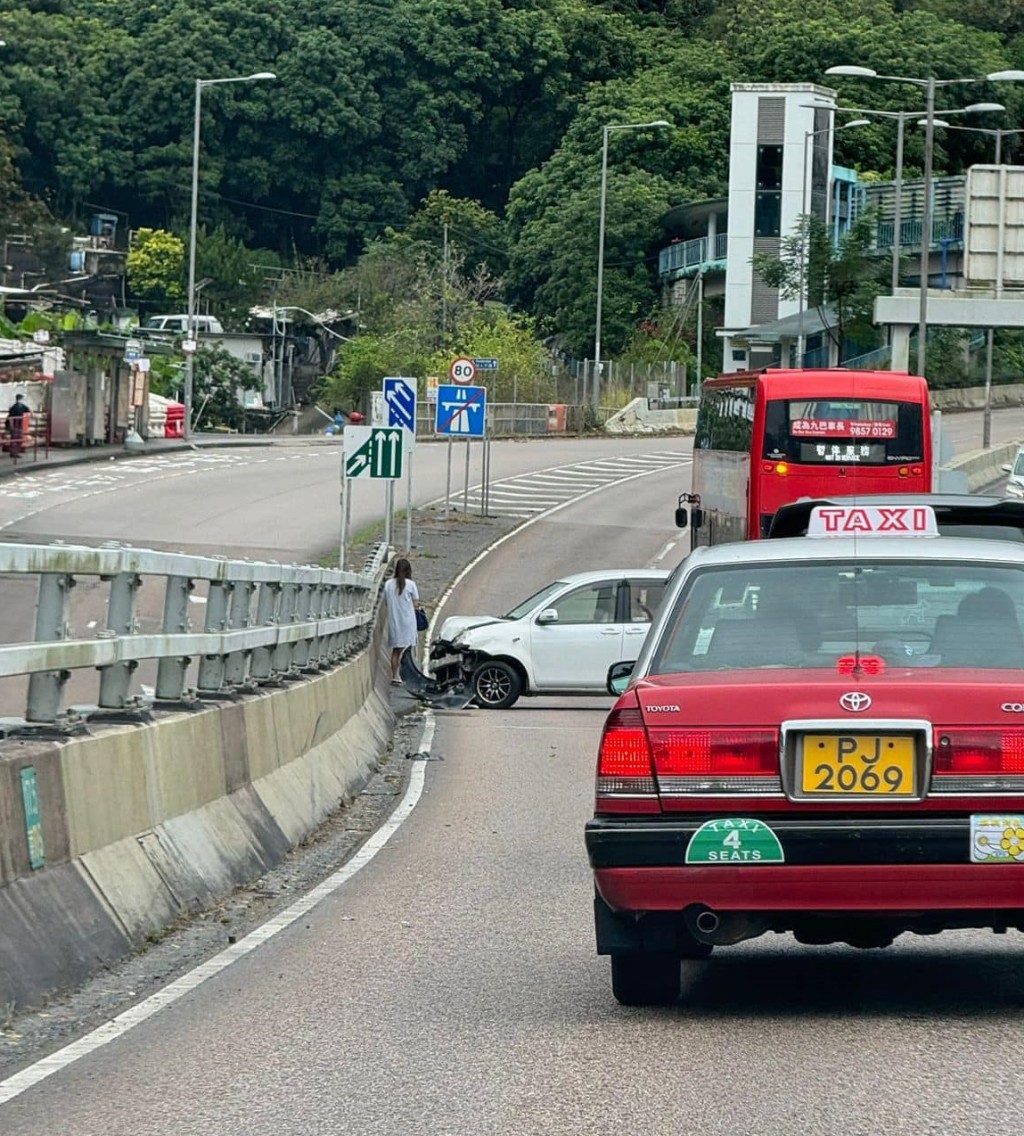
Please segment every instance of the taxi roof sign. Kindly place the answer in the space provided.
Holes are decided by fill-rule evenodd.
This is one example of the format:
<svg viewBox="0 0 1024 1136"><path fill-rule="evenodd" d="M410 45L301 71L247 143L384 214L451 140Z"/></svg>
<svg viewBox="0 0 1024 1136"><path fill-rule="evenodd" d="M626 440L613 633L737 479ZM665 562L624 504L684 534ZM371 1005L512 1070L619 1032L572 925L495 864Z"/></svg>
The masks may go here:
<svg viewBox="0 0 1024 1136"><path fill-rule="evenodd" d="M807 537L838 537L842 536L887 537L895 536L938 537L939 533L934 509L927 504L866 506L851 504L820 506L813 509L809 518Z"/></svg>

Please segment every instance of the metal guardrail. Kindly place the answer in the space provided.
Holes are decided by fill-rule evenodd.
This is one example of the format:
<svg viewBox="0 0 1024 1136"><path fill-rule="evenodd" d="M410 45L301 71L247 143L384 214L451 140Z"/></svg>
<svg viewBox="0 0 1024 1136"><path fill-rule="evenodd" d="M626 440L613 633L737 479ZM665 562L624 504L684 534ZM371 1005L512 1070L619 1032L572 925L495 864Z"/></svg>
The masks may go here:
<svg viewBox="0 0 1024 1136"><path fill-rule="evenodd" d="M0 645L0 677L29 675L26 716L28 723L57 723L64 712L64 688L73 671L93 667L100 671L98 709L112 711L140 708L138 699L129 698L130 678L141 660L158 660L154 701L179 703L196 697L225 695L327 668L360 650L368 640L387 558L387 546L378 545L361 572L160 552L110 544L98 548L58 545L0 544L0 572L9 576L39 575L34 642ZM108 584L106 626L90 639L69 636L69 597L78 577L94 577ZM158 633L138 632L135 601L146 577L157 577L163 584L162 627ZM189 597L198 582L207 583L203 630L190 629ZM194 657L199 659L195 690L187 689L188 671Z"/></svg>

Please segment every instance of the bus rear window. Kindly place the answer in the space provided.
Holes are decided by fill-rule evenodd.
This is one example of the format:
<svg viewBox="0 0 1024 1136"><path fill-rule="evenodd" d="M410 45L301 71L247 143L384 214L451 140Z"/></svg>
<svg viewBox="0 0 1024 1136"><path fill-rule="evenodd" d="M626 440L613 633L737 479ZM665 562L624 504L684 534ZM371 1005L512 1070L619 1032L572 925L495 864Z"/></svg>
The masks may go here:
<svg viewBox="0 0 1024 1136"><path fill-rule="evenodd" d="M807 465L850 464L873 465L900 464L923 461L923 408L917 403L815 398L811 399L771 400L767 403L763 456L767 460L784 460Z"/></svg>

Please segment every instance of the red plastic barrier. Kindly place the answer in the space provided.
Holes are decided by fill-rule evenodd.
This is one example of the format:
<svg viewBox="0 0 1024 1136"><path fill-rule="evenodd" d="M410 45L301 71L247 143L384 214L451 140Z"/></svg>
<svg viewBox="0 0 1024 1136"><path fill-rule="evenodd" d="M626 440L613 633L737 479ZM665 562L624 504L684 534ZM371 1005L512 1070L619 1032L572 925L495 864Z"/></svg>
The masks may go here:
<svg viewBox="0 0 1024 1136"><path fill-rule="evenodd" d="M564 432L566 428L566 408L564 404L548 404L547 428L548 432Z"/></svg>
<svg viewBox="0 0 1024 1136"><path fill-rule="evenodd" d="M184 405L176 402L170 402L167 407L167 413L165 431L165 438L184 438Z"/></svg>

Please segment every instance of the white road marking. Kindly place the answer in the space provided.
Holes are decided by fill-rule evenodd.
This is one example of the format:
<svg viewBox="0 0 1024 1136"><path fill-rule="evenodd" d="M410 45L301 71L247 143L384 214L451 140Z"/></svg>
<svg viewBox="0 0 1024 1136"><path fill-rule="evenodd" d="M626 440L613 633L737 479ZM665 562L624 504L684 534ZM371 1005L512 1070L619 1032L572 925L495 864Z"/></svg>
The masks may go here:
<svg viewBox="0 0 1024 1136"><path fill-rule="evenodd" d="M81 1038L0 1082L0 1105L10 1101L46 1079L108 1044L190 993L205 982L252 952L311 911L374 859L412 812L423 793L427 761L415 761L412 766L409 784L402 800L387 820L339 870L287 908L235 943L147 998ZM430 754L436 726L432 712L426 709L418 753Z"/></svg>
<svg viewBox="0 0 1024 1136"><path fill-rule="evenodd" d="M656 564L663 560L668 553L675 547L678 542L678 538L672 538L664 547L653 559L652 564Z"/></svg>
<svg viewBox="0 0 1024 1136"><path fill-rule="evenodd" d="M402 800L385 823L342 868L283 911L235 943L147 998L81 1038L0 1082L0 1106L21 1095L41 1082L122 1036L177 1001L255 950L318 906L371 861L413 811L422 794L426 772L426 761L417 761L412 767L409 784ZM484 557L527 527L604 489L610 481L603 482L528 518L525 523L497 540L463 568L438 602L425 639L424 664L426 668L430 639L443 607L459 583ZM418 753L430 754L436 726L434 715L427 709ZM619 483L638 479L674 464L686 464L689 458L656 464L624 477L609 479Z"/></svg>
<svg viewBox="0 0 1024 1136"><path fill-rule="evenodd" d="M74 472L75 468L53 469L21 474L15 479L0 481L0 501L35 500L44 495L53 498L44 505L30 509L0 523L0 529L7 529L43 511L74 500L81 500L118 489L148 485L157 480L179 477L214 469L240 468L281 458L253 457L246 453L213 453L187 452L112 462L99 471L94 468L90 473ZM321 457L321 452L311 449L293 455L285 460L305 460Z"/></svg>
<svg viewBox="0 0 1024 1136"><path fill-rule="evenodd" d="M491 483L488 498L491 513L518 517L542 514L554 501L568 503L607 486L618 484L632 476L663 471L692 464L692 455L668 451L658 451L650 454L628 455L620 458L592 459L570 466L559 466L511 476ZM480 510L483 487L479 483L468 490L467 511ZM456 491L451 499L456 508L460 506L459 495ZM441 503L441 498L427 504L435 506Z"/></svg>

